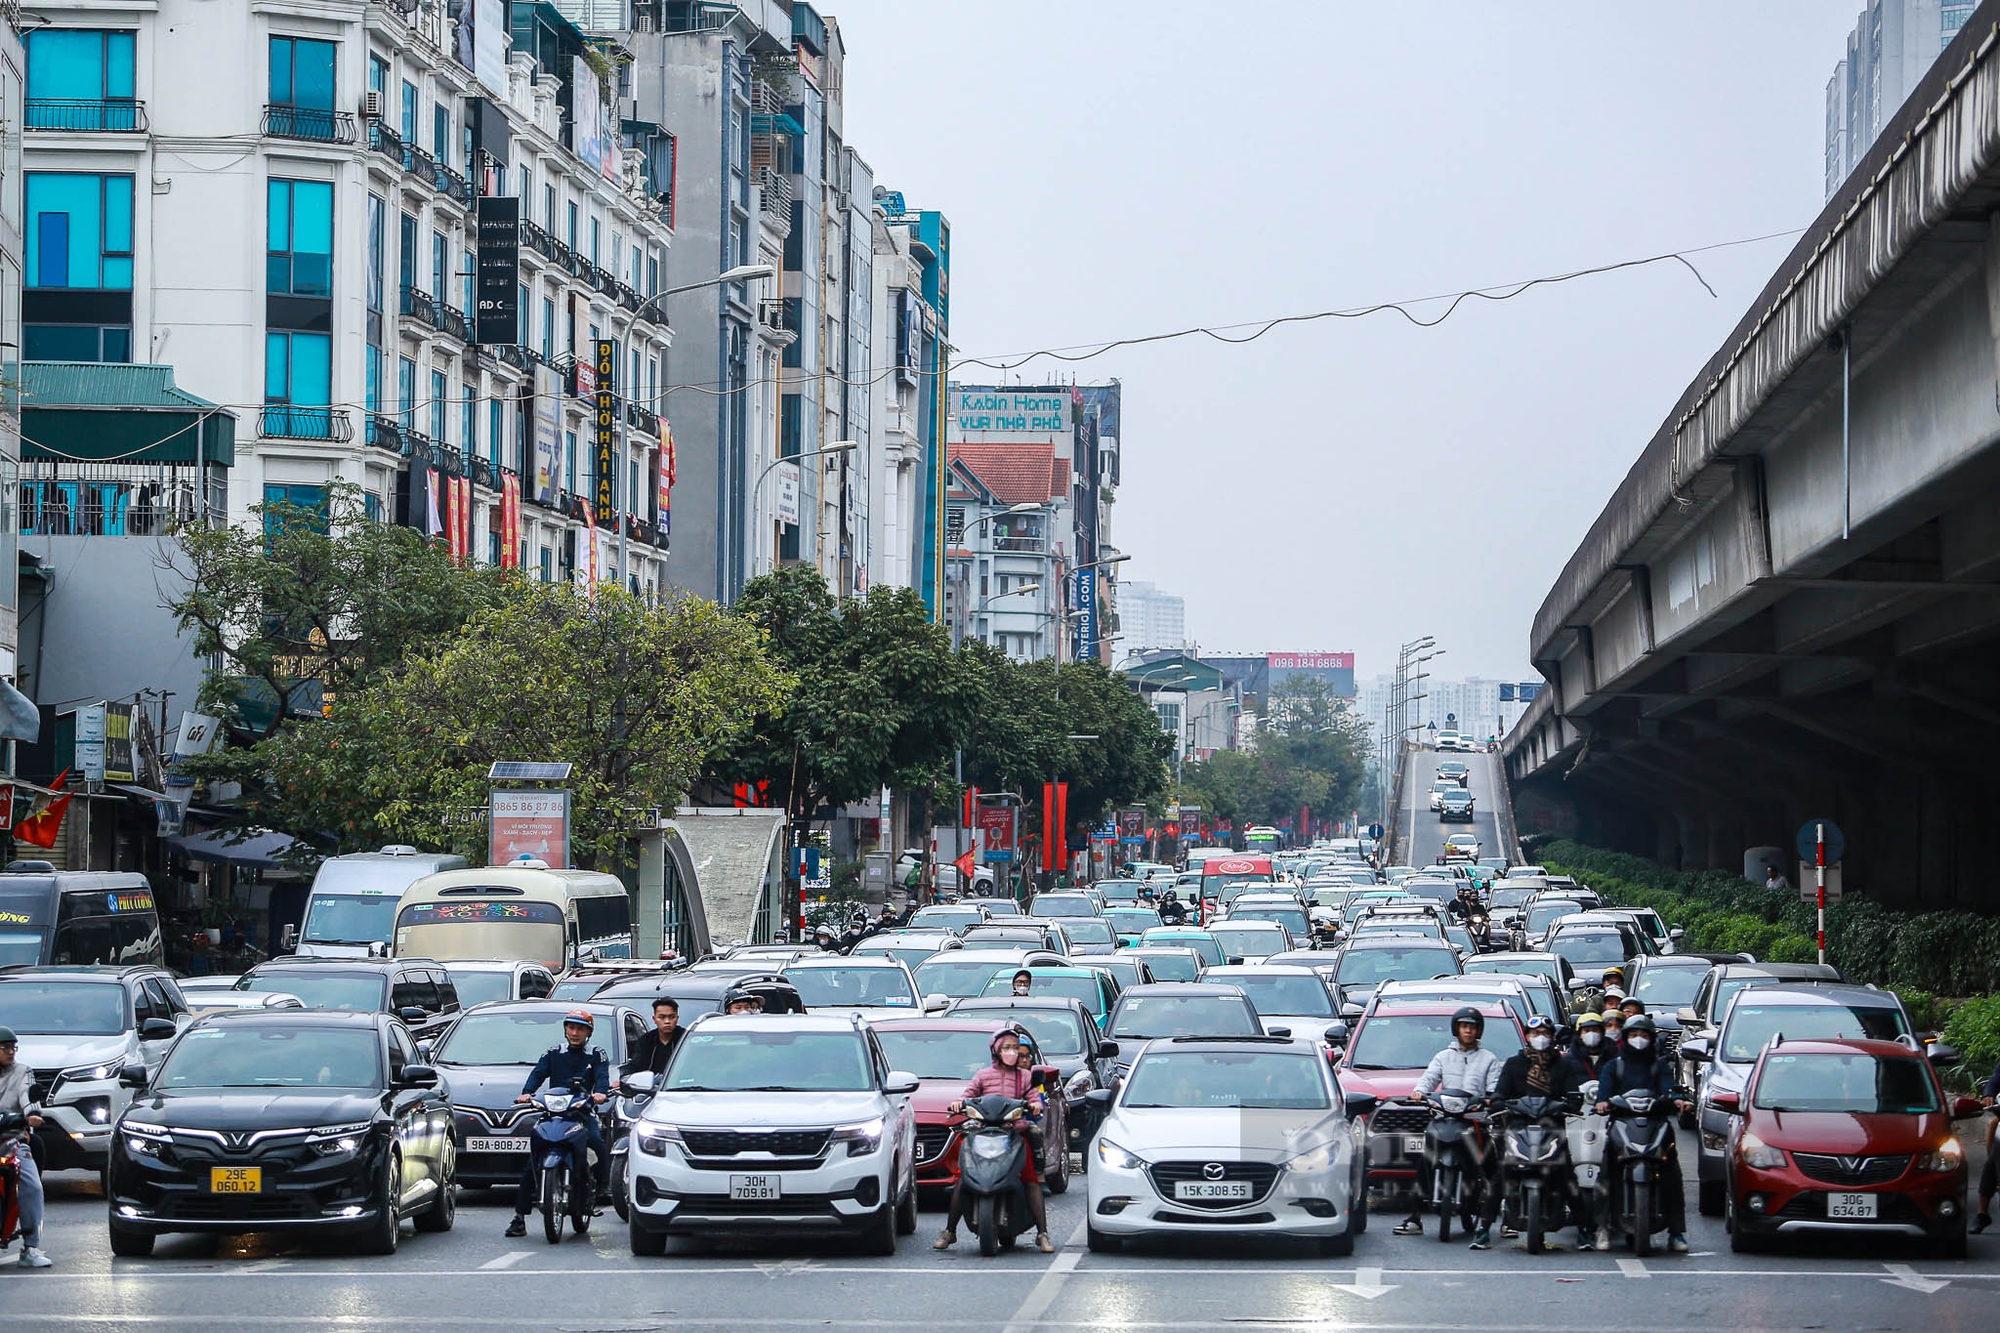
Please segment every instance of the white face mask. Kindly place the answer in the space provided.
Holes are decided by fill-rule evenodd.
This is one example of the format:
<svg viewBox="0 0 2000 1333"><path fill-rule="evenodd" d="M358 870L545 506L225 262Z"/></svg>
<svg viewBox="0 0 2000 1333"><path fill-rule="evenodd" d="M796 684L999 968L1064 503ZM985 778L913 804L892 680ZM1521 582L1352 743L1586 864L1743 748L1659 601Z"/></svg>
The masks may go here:
<svg viewBox="0 0 2000 1333"><path fill-rule="evenodd" d="M1635 1035L1627 1039L1626 1044L1635 1050L1643 1051L1650 1045L1650 1039L1643 1035Z"/></svg>
<svg viewBox="0 0 2000 1333"><path fill-rule="evenodd" d="M1594 1031L1587 1031L1579 1035L1581 1042L1586 1046L1594 1048L1601 1044L1603 1037L1602 1033Z"/></svg>
<svg viewBox="0 0 2000 1333"><path fill-rule="evenodd" d="M1552 1042L1551 1038L1544 1036L1530 1037L1529 1043L1531 1048L1536 1051L1544 1051L1550 1049Z"/></svg>

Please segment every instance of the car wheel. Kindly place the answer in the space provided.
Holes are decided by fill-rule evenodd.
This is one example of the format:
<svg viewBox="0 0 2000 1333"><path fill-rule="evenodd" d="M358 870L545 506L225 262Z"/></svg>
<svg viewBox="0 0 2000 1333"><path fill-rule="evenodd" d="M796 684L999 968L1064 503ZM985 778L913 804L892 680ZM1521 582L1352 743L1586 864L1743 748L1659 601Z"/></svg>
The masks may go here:
<svg viewBox="0 0 2000 1333"><path fill-rule="evenodd" d="M913 1182L899 1200L896 1211L896 1234L900 1236L915 1234L919 1224L917 1191Z"/></svg>
<svg viewBox="0 0 2000 1333"><path fill-rule="evenodd" d="M1710 1217L1722 1216L1725 1209L1726 1188L1725 1182L1703 1180L1698 1182L1698 1210L1700 1215Z"/></svg>
<svg viewBox="0 0 2000 1333"><path fill-rule="evenodd" d="M377 1217L362 1234L360 1247L363 1253L375 1255L394 1255L398 1245L400 1225L400 1201L402 1189L402 1173L400 1156L391 1150L385 1164L379 1190L381 1203Z"/></svg>
<svg viewBox="0 0 2000 1333"><path fill-rule="evenodd" d="M113 1255L121 1257L148 1257L153 1253L157 1235L151 1232L126 1228L113 1221L109 1225L109 1242Z"/></svg>
<svg viewBox="0 0 2000 1333"><path fill-rule="evenodd" d="M1368 1193L1365 1187L1355 1188L1351 1196L1349 1230L1354 1235L1366 1234L1370 1210Z"/></svg>
<svg viewBox="0 0 2000 1333"><path fill-rule="evenodd" d="M1316 1243L1319 1256L1333 1258L1350 1257L1354 1252L1355 1240L1350 1222L1349 1230L1338 1235L1319 1238Z"/></svg>
<svg viewBox="0 0 2000 1333"><path fill-rule="evenodd" d="M1122 1239L1101 1231L1093 1224L1087 1224L1087 1247L1091 1253L1115 1253L1122 1247Z"/></svg>
<svg viewBox="0 0 2000 1333"><path fill-rule="evenodd" d="M433 1233L450 1232L455 1222L455 1150L448 1146L438 1165L440 1187L433 1203L415 1217L415 1226L420 1232Z"/></svg>
<svg viewBox="0 0 2000 1333"><path fill-rule="evenodd" d="M893 1256L896 1251L898 1232L898 1208L894 1203L884 1205L867 1225L863 1233L864 1247L867 1253L879 1256Z"/></svg>
<svg viewBox="0 0 2000 1333"><path fill-rule="evenodd" d="M641 1257L661 1257L666 1253L667 1237L663 1232L656 1232L642 1225L636 1212L628 1223L629 1248L632 1254Z"/></svg>
<svg viewBox="0 0 2000 1333"><path fill-rule="evenodd" d="M1968 1241L1966 1231L1962 1227L1953 1233L1936 1241L1935 1252L1938 1258L1960 1260L1966 1258Z"/></svg>
<svg viewBox="0 0 2000 1333"><path fill-rule="evenodd" d="M1052 1195L1064 1195L1069 1187L1068 1166L1068 1154L1066 1146L1055 1154L1056 1163L1053 1169L1044 1173L1045 1190Z"/></svg>

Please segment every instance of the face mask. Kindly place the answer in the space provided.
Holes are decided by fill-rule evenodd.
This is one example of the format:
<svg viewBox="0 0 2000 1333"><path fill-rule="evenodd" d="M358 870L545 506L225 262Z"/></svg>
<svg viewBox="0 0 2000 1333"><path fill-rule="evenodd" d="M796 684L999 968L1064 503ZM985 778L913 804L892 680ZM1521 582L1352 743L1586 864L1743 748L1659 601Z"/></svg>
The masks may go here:
<svg viewBox="0 0 2000 1333"><path fill-rule="evenodd" d="M1603 1039L1603 1033L1591 1031L1580 1034L1580 1039L1584 1045L1593 1048L1599 1046Z"/></svg>
<svg viewBox="0 0 2000 1333"><path fill-rule="evenodd" d="M1545 1051L1551 1048L1552 1038L1538 1036L1530 1038L1530 1047L1536 1051Z"/></svg>
<svg viewBox="0 0 2000 1333"><path fill-rule="evenodd" d="M1634 1051L1643 1051L1650 1045L1650 1039L1642 1035L1635 1035L1626 1042Z"/></svg>
<svg viewBox="0 0 2000 1333"><path fill-rule="evenodd" d="M1018 1048L1003 1048L1000 1053L1000 1059L1003 1065L1012 1066L1019 1064L1020 1053Z"/></svg>

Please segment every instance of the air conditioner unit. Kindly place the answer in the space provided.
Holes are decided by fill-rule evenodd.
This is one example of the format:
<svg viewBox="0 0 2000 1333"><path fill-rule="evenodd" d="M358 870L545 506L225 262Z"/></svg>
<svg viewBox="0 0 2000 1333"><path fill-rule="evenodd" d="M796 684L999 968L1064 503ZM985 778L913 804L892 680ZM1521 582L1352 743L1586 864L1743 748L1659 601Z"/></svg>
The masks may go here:
<svg viewBox="0 0 2000 1333"><path fill-rule="evenodd" d="M757 302L757 318L759 323L771 328L780 329L785 327L784 302L780 299L762 299Z"/></svg>
<svg viewBox="0 0 2000 1333"><path fill-rule="evenodd" d="M363 94L361 106L361 115L364 120L381 120L383 113L383 96L380 91L370 90Z"/></svg>

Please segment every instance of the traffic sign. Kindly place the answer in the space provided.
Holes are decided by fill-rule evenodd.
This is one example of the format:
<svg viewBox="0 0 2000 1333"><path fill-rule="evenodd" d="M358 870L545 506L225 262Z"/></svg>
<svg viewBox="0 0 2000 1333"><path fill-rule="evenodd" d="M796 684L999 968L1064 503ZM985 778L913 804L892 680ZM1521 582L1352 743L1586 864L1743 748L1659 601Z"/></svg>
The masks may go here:
<svg viewBox="0 0 2000 1333"><path fill-rule="evenodd" d="M1809 865L1817 864L1820 829L1824 827L1825 863L1831 865L1844 860L1845 841L1843 831L1831 819L1808 819L1799 829L1796 841L1796 849L1800 858Z"/></svg>
<svg viewBox="0 0 2000 1333"><path fill-rule="evenodd" d="M1381 823L1371 823L1368 827L1368 835L1370 839L1378 842L1382 839L1385 829Z"/></svg>

